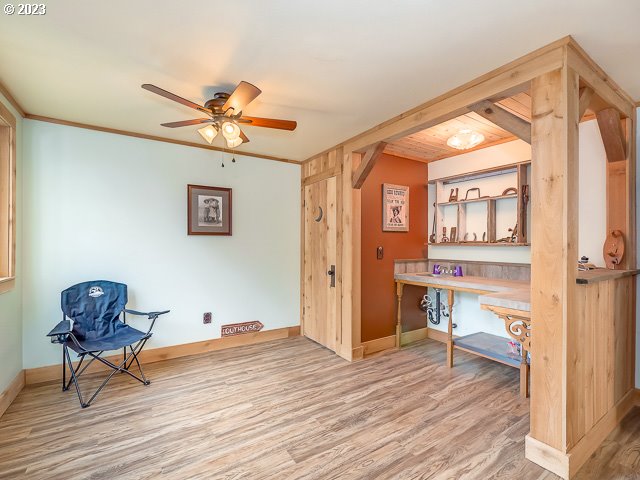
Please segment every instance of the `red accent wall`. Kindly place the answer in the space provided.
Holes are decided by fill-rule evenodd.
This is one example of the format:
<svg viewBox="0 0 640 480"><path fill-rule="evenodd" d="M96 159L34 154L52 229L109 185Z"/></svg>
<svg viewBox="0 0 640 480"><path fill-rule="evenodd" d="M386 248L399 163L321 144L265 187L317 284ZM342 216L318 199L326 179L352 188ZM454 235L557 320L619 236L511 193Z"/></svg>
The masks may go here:
<svg viewBox="0 0 640 480"><path fill-rule="evenodd" d="M361 333L363 342L394 335L397 315L397 299L394 280L394 259L425 258L427 254L426 243L428 239L428 231L427 164L389 155L382 155L369 175L362 188L362 206L361 227L362 231L361 256L362 277L361 281L362 317ZM384 182L410 187L409 202L409 232L382 232L382 186ZM424 293L424 288L405 286L403 298L403 331L418 329L426 326L424 313L418 308L419 300ZM376 260L376 250L378 246L384 247L384 256L382 260Z"/></svg>

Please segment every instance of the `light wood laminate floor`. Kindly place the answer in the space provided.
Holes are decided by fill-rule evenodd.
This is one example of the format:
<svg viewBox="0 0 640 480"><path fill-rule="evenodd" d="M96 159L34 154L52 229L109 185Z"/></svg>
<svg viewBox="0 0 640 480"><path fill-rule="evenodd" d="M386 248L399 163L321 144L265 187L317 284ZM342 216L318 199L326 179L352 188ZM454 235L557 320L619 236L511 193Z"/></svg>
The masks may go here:
<svg viewBox="0 0 640 480"><path fill-rule="evenodd" d="M0 478L39 479L363 479L556 479L553 475L524 459L524 437L529 429L528 401L519 398L518 370L457 351L453 370L445 366L445 346L430 339L403 349L351 364L305 338L299 337L147 365L146 371L153 383L147 388L119 374L90 408L81 411L74 391L62 393L57 384L26 387L0 420ZM578 475L578 479L640 478L640 410L636 407ZM92 376L84 381L94 384L99 381Z"/></svg>

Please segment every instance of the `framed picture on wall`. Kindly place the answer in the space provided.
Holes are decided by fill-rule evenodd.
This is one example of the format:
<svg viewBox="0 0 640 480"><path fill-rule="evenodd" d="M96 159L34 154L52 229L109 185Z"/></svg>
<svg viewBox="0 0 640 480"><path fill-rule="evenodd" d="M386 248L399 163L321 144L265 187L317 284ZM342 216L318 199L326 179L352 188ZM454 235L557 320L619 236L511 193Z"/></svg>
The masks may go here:
<svg viewBox="0 0 640 480"><path fill-rule="evenodd" d="M232 189L228 188L196 185L188 185L188 235L232 235Z"/></svg>
<svg viewBox="0 0 640 480"><path fill-rule="evenodd" d="M409 187L384 183L382 186L382 231L409 232Z"/></svg>

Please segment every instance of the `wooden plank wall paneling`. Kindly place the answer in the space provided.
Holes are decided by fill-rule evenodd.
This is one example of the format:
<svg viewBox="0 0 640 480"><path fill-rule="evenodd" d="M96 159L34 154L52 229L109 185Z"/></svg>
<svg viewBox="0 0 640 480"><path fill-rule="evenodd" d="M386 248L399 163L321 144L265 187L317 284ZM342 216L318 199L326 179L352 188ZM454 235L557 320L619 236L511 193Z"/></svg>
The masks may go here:
<svg viewBox="0 0 640 480"><path fill-rule="evenodd" d="M567 388L567 409L570 414L567 427L568 434L567 445L569 450L573 447L630 391L634 389L634 343L633 339L635 315L632 303L627 300L634 295L634 282L632 277L617 279L579 286L577 294L577 314L579 321L568 324L567 339L568 368L566 377L571 378L575 388Z"/></svg>
<svg viewBox="0 0 640 480"><path fill-rule="evenodd" d="M356 300L351 279L359 277L352 241L355 225L359 225L359 221L353 221L353 202L359 198L359 190L352 190L351 181L351 157L359 154L349 155L347 159L341 146L306 161L302 164L302 179L303 199L305 186L336 176L335 196L336 200L336 232L337 242L335 255L336 261L336 278L335 282L336 302L337 315L335 320L336 324L329 329L335 333L335 340L324 345L346 359L354 360L362 357L363 348L360 344L359 325L355 328L352 324L353 308L359 308L359 301ZM306 279L310 273L307 268L309 261L303 255L301 281L301 303L305 304L309 283ZM305 237L305 222L304 217L301 226L303 240ZM304 321L302 331L304 336Z"/></svg>

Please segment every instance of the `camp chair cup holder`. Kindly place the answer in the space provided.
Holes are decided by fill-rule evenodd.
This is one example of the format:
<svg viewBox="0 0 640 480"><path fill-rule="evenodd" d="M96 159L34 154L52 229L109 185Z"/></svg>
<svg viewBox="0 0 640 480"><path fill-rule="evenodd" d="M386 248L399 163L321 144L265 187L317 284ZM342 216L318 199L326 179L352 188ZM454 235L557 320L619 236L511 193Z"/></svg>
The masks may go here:
<svg viewBox="0 0 640 480"><path fill-rule="evenodd" d="M159 316L169 313L169 310L162 311L142 312L125 308L127 301L127 285L110 281L98 280L74 285L61 293L61 303L63 318L47 335L53 343L62 345L62 391L68 391L73 383L82 408L88 407L116 373L126 374L145 385L149 385L151 381L146 378L138 356L151 336L154 325ZM113 370L86 402L81 391L78 379L96 359ZM126 323L126 314L138 316L146 316L151 322L146 333L132 327ZM122 361L115 362L103 357L103 353L123 349ZM78 364L74 366L69 350L73 350L79 358ZM135 362L138 374L131 370ZM67 382L67 370L71 378Z"/></svg>

